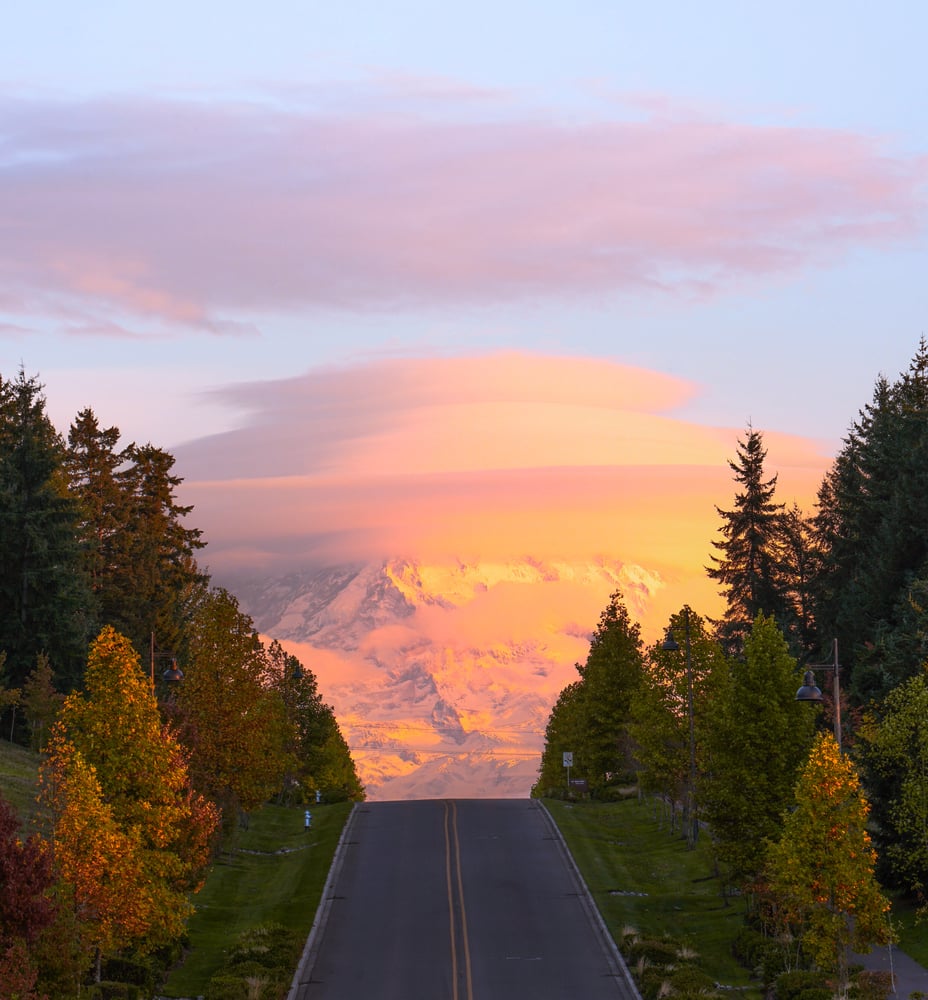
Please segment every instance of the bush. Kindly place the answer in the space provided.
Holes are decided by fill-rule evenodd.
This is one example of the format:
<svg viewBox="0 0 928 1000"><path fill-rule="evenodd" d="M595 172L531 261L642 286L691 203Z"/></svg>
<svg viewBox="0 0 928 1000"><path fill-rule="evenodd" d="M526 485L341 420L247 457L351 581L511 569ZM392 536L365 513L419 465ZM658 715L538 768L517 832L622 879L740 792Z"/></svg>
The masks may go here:
<svg viewBox="0 0 928 1000"><path fill-rule="evenodd" d="M257 963L265 969L283 969L292 972L296 965L303 942L291 930L280 924L259 925L244 932L239 936L229 953L228 966L234 967L242 963Z"/></svg>
<svg viewBox="0 0 928 1000"><path fill-rule="evenodd" d="M142 994L139 986L131 983L108 981L102 981L88 987L86 995L90 1000L142 1000Z"/></svg>
<svg viewBox="0 0 928 1000"><path fill-rule="evenodd" d="M766 984L773 982L784 970L784 960L781 948L776 941L751 927L745 926L738 933L732 943L732 955L754 976Z"/></svg>
<svg viewBox="0 0 928 1000"><path fill-rule="evenodd" d="M672 965L677 961L680 948L680 943L668 938L639 938L629 942L626 946L625 957L632 966L642 958L652 965Z"/></svg>
<svg viewBox="0 0 928 1000"><path fill-rule="evenodd" d="M155 974L150 963L142 960L127 958L110 958L103 963L102 970L102 978L110 982L133 984L140 987L143 992L150 995L154 992L155 982Z"/></svg>
<svg viewBox="0 0 928 1000"><path fill-rule="evenodd" d="M234 969L221 971L211 978L205 992L205 1000L279 1000L287 994L293 976L285 974L281 969L269 969L253 962L241 964Z"/></svg>
<svg viewBox="0 0 928 1000"><path fill-rule="evenodd" d="M674 996L697 994L703 995L715 993L716 985L711 976L699 967L691 965L684 965L675 969L670 973L669 980Z"/></svg>
<svg viewBox="0 0 928 1000"><path fill-rule="evenodd" d="M825 973L821 972L799 970L783 973L775 979L775 994L776 1000L831 1000L832 993L827 984L827 978ZM824 991L824 995L820 996L820 991Z"/></svg>

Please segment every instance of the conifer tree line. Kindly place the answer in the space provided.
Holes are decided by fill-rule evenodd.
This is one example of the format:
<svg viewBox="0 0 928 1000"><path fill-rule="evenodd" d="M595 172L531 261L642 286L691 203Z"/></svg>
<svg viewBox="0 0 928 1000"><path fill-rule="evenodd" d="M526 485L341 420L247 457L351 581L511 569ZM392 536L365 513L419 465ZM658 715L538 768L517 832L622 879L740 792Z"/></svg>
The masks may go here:
<svg viewBox="0 0 928 1000"><path fill-rule="evenodd" d="M841 972L836 940L850 927L857 946L887 938L886 903L879 886L900 891L928 910L928 346L922 339L907 370L894 381L879 376L871 401L862 408L819 487L815 509L806 512L777 498L777 472L767 469L763 433L749 425L729 463L735 485L734 504L717 508L721 524L706 571L726 601L721 618L711 621L685 606L667 622L673 644L662 639L647 649L618 592L613 595L593 634L587 661L577 665L578 678L562 691L549 717L535 795L570 795L562 755L572 753L571 779L586 783L590 796L608 799L634 793L659 804L671 829L686 837L709 836L725 883L750 895L752 916L778 940L802 943L800 958ZM841 748L830 734L833 721L832 673L817 666L831 663L835 640L839 651L843 740ZM808 664L816 665L816 682L827 695L824 712L794 699ZM805 877L807 844L813 844L819 878ZM784 969L799 959L784 946Z"/></svg>
<svg viewBox="0 0 928 1000"><path fill-rule="evenodd" d="M364 794L346 742L312 672L275 642L265 644L231 592L213 586L195 558L206 542L186 521L193 508L179 504L173 455L152 445L121 444L118 428L101 426L91 408L80 411L64 439L49 421L41 383L21 370L10 380L0 374L0 725L3 736L42 751L38 809L28 832L0 793L0 996L73 998L89 978L100 980L109 964L154 954L172 955L223 832L269 801L292 803L362 799ZM184 679L171 685L161 679L169 650Z"/></svg>

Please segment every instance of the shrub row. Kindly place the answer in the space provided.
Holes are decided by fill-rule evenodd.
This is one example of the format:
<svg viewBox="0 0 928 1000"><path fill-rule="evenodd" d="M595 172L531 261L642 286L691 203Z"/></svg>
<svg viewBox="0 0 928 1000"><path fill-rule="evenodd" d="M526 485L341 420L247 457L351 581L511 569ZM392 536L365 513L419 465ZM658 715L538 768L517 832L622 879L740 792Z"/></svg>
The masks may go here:
<svg viewBox="0 0 928 1000"><path fill-rule="evenodd" d="M281 1000L288 992L299 957L303 942L295 933L282 925L270 923L257 926L241 934L230 950L228 960L223 970L212 977L207 987L205 1000Z"/></svg>

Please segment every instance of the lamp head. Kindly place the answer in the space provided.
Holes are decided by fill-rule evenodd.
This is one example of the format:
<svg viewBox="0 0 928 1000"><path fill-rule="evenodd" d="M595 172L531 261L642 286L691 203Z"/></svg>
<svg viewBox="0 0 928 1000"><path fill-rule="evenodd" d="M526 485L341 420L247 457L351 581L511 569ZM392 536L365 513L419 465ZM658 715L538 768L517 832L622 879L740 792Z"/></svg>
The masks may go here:
<svg viewBox="0 0 928 1000"><path fill-rule="evenodd" d="M819 687L815 684L814 672L810 670L805 672L803 684L796 693L795 700L799 701L820 703L824 701L822 692Z"/></svg>
<svg viewBox="0 0 928 1000"><path fill-rule="evenodd" d="M674 638L671 627L668 627L666 636L661 648L665 651L672 652L679 651L680 647Z"/></svg>

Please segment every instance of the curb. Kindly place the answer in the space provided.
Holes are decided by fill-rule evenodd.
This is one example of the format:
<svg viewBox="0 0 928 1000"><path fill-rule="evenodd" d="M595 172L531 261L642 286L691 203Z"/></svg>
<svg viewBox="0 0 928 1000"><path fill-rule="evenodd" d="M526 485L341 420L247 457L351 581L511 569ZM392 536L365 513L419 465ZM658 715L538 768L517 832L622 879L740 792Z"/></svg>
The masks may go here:
<svg viewBox="0 0 928 1000"><path fill-rule="evenodd" d="M354 804L340 836L333 859L323 890L320 902L287 996L287 1000L298 1000L300 990L308 984L317 955L334 896L333 889L344 863L348 838L353 826L359 803Z"/></svg>
<svg viewBox="0 0 928 1000"><path fill-rule="evenodd" d="M560 829L543 802L535 800L544 815L574 880L577 886L589 919L600 936L601 942L614 967L618 985L624 989L631 1000L642 1000L639 990L615 941L606 924L574 859L567 846Z"/></svg>

